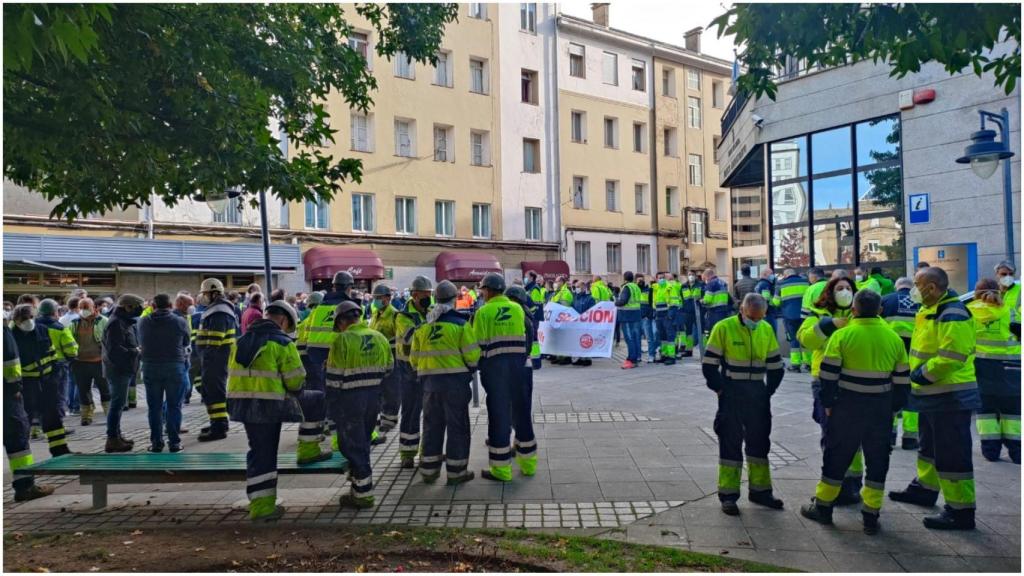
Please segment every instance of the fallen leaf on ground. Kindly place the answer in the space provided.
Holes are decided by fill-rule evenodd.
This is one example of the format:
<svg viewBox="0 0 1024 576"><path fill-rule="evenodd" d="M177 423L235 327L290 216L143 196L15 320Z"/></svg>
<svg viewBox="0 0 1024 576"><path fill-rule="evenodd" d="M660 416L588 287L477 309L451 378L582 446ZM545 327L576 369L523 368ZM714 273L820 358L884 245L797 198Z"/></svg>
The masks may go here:
<svg viewBox="0 0 1024 576"><path fill-rule="evenodd" d="M100 568L96 566L92 566L89 570L91 572L97 572L101 569Z"/></svg>
<svg viewBox="0 0 1024 576"><path fill-rule="evenodd" d="M356 567L355 572L358 573L365 573L366 569L365 565L361 564L360 565Z"/></svg>
<svg viewBox="0 0 1024 576"><path fill-rule="evenodd" d="M84 532L78 531L80 532L75 532L73 535L77 537L83 536L84 534Z"/></svg>
<svg viewBox="0 0 1024 576"><path fill-rule="evenodd" d="M198 547L193 550L196 552L201 552L206 550L205 547Z"/></svg>
<svg viewBox="0 0 1024 576"><path fill-rule="evenodd" d="M267 560L274 560L280 558L280 554L271 554L266 557Z"/></svg>
<svg viewBox="0 0 1024 576"><path fill-rule="evenodd" d="M47 573L51 571L46 567L39 566L39 567L34 568L33 571L39 573Z"/></svg>
<svg viewBox="0 0 1024 576"><path fill-rule="evenodd" d="M142 530L134 530L131 534L132 536L136 536L144 534Z"/></svg>
<svg viewBox="0 0 1024 576"><path fill-rule="evenodd" d="M128 545L130 545L134 543L135 542L131 540L128 540L123 542L123 544L127 546Z"/></svg>
<svg viewBox="0 0 1024 576"><path fill-rule="evenodd" d="M232 560L232 566L240 566L241 564L242 563L237 560Z"/></svg>

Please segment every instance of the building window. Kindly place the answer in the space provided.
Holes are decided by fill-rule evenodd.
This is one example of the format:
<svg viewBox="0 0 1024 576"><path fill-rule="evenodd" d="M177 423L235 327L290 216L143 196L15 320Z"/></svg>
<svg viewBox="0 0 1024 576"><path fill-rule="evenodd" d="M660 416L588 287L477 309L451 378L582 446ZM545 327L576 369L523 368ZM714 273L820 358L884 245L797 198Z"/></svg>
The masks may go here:
<svg viewBox="0 0 1024 576"><path fill-rule="evenodd" d="M525 236L526 240L542 241L542 208L527 207L525 210Z"/></svg>
<svg viewBox="0 0 1024 576"><path fill-rule="evenodd" d="M716 165L719 161L719 147L721 143L721 136L717 135L713 135L713 160Z"/></svg>
<svg viewBox="0 0 1024 576"><path fill-rule="evenodd" d="M606 256L607 266L606 268L608 273L621 273L622 269L621 254L621 244L617 243L608 243L606 246Z"/></svg>
<svg viewBox="0 0 1024 576"><path fill-rule="evenodd" d="M695 97L687 97L688 119L688 123L691 128L697 129L701 128L701 116L700 99Z"/></svg>
<svg viewBox="0 0 1024 576"><path fill-rule="evenodd" d="M606 180L606 210L610 212L616 212L620 211L620 208L618 194L618 181L612 180Z"/></svg>
<svg viewBox="0 0 1024 576"><path fill-rule="evenodd" d="M412 80L415 79L415 67L413 61L403 51L397 51L394 56L394 64L395 68L394 73L396 77L408 79Z"/></svg>
<svg viewBox="0 0 1024 576"><path fill-rule="evenodd" d="M416 233L416 199L409 197L397 197L395 201L395 222L396 234L412 235Z"/></svg>
<svg viewBox="0 0 1024 576"><path fill-rule="evenodd" d="M485 131L471 131L471 164L475 166L490 166L489 149L489 133Z"/></svg>
<svg viewBox="0 0 1024 576"><path fill-rule="evenodd" d="M588 209L589 207L588 197L586 191L586 177L574 176L572 186L572 201L574 209Z"/></svg>
<svg viewBox="0 0 1024 576"><path fill-rule="evenodd" d="M311 229L317 229L324 230L328 228L328 204L323 198L319 198L315 201L305 200L305 227Z"/></svg>
<svg viewBox="0 0 1024 576"><path fill-rule="evenodd" d="M617 53L603 52L603 84L618 85Z"/></svg>
<svg viewBox="0 0 1024 576"><path fill-rule="evenodd" d="M352 194L352 230L356 232L373 232L375 228L374 197L372 194Z"/></svg>
<svg viewBox="0 0 1024 576"><path fill-rule="evenodd" d="M395 119L395 155L405 157L414 157L415 153L415 121L403 119Z"/></svg>
<svg viewBox="0 0 1024 576"><path fill-rule="evenodd" d="M449 88L453 87L451 53L447 51L441 51L436 54L437 60L435 65L434 78L434 84L440 86Z"/></svg>
<svg viewBox="0 0 1024 576"><path fill-rule="evenodd" d="M695 154L688 154L688 162L689 174L688 181L690 185L699 187L703 185L702 180L702 156Z"/></svg>
<svg viewBox="0 0 1024 576"><path fill-rule="evenodd" d="M677 246L668 246L668 271L677 275L680 271L680 248Z"/></svg>
<svg viewBox="0 0 1024 576"><path fill-rule="evenodd" d="M662 73L662 95L673 98L676 96L675 83L675 69L670 67L664 67Z"/></svg>
<svg viewBox="0 0 1024 576"><path fill-rule="evenodd" d="M574 244L575 270L578 273L589 273L591 270L591 265L590 242L582 241L576 241Z"/></svg>
<svg viewBox="0 0 1024 576"><path fill-rule="evenodd" d="M470 18L479 19L486 19L486 5L482 3L469 3L469 8L468 12Z"/></svg>
<svg viewBox="0 0 1024 576"><path fill-rule="evenodd" d="M679 205L679 195L678 188L674 186L666 187L666 200L665 198L666 214L669 216L674 216L678 215Z"/></svg>
<svg viewBox="0 0 1024 576"><path fill-rule="evenodd" d="M473 237L486 239L491 237L491 204L473 204Z"/></svg>
<svg viewBox="0 0 1024 576"><path fill-rule="evenodd" d="M695 69L687 69L687 85L689 89L696 90L700 90L700 71Z"/></svg>
<svg viewBox="0 0 1024 576"><path fill-rule="evenodd" d="M672 157L678 157L678 147L677 128L664 128L664 144L665 156Z"/></svg>
<svg viewBox="0 0 1024 576"><path fill-rule="evenodd" d="M635 122L633 124L633 148L634 152L642 153L646 153L647 133L647 128L645 123Z"/></svg>
<svg viewBox="0 0 1024 576"><path fill-rule="evenodd" d="M434 142L434 160L440 162L454 162L453 145L453 128L449 126L435 125L433 130Z"/></svg>
<svg viewBox="0 0 1024 576"><path fill-rule="evenodd" d="M639 244L636 246L637 268L637 273L647 275L651 274L651 246L648 244Z"/></svg>
<svg viewBox="0 0 1024 576"><path fill-rule="evenodd" d="M632 87L634 91L646 92L646 64L644 61L633 59L631 66L631 71Z"/></svg>
<svg viewBox="0 0 1024 576"><path fill-rule="evenodd" d="M714 198L715 204L715 221L721 222L725 222L727 218L726 215L728 208L727 198L725 192L715 192Z"/></svg>
<svg viewBox="0 0 1024 576"><path fill-rule="evenodd" d="M450 237L454 236L454 201L435 201L435 235L440 236Z"/></svg>
<svg viewBox="0 0 1024 576"><path fill-rule="evenodd" d="M607 148L619 148L618 144L619 140L618 135L618 119L611 117L604 117L604 146Z"/></svg>
<svg viewBox="0 0 1024 576"><path fill-rule="evenodd" d="M704 214L700 212L691 212L690 227L690 244L704 244Z"/></svg>
<svg viewBox="0 0 1024 576"><path fill-rule="evenodd" d="M540 173L540 141L536 139L523 138L523 171L529 173Z"/></svg>
<svg viewBox="0 0 1024 576"><path fill-rule="evenodd" d="M648 214L647 201L647 184L635 184L634 190L635 208L635 214Z"/></svg>
<svg viewBox="0 0 1024 576"><path fill-rule="evenodd" d="M537 72L531 70L521 69L521 103L538 104L538 99Z"/></svg>
<svg viewBox="0 0 1024 576"><path fill-rule="evenodd" d="M585 128L586 124L585 119L586 116L584 112L572 111L571 114L571 142L582 143L586 142L586 133Z"/></svg>
<svg viewBox="0 0 1024 576"><path fill-rule="evenodd" d="M225 209L221 213L213 212L213 222L227 224L241 224L241 197L236 196L228 199Z"/></svg>
<svg viewBox="0 0 1024 576"><path fill-rule="evenodd" d="M532 33L536 33L536 15L537 3L520 3L521 29L523 31L527 31Z"/></svg>
<svg viewBox="0 0 1024 576"><path fill-rule="evenodd" d="M585 78L585 73L586 69L585 62L585 47L582 45L574 43L569 43L569 70L570 76L580 78Z"/></svg>
<svg viewBox="0 0 1024 576"><path fill-rule="evenodd" d="M367 68L371 68L370 64L371 60L369 46L369 42L368 33L352 32L348 37L348 46L362 56L367 63Z"/></svg>
<svg viewBox="0 0 1024 576"><path fill-rule="evenodd" d="M476 59L470 59L470 78L471 82L470 91L476 93L483 94L487 94L486 69L486 64L484 60Z"/></svg>
<svg viewBox="0 0 1024 576"><path fill-rule="evenodd" d="M716 80L712 80L712 104L713 108L720 109L724 107L724 85L722 81Z"/></svg>
<svg viewBox="0 0 1024 576"><path fill-rule="evenodd" d="M356 113L351 113L351 149L355 151L368 152L372 152L371 133L371 121L370 117L364 114Z"/></svg>

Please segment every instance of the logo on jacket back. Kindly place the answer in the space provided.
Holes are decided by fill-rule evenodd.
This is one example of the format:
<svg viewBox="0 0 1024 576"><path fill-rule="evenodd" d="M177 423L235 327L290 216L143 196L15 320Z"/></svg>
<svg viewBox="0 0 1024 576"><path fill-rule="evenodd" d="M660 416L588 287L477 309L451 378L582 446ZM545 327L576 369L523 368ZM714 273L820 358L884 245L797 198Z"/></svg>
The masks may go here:
<svg viewBox="0 0 1024 576"><path fill-rule="evenodd" d="M500 307L495 318L495 322L505 322L510 321L512 316L510 307Z"/></svg>
<svg viewBox="0 0 1024 576"><path fill-rule="evenodd" d="M371 351L373 347L373 335L363 335L362 338L361 352L366 353Z"/></svg>
<svg viewBox="0 0 1024 576"><path fill-rule="evenodd" d="M431 325L430 333L427 339L431 342L434 342L438 340L442 337L442 327L438 324Z"/></svg>

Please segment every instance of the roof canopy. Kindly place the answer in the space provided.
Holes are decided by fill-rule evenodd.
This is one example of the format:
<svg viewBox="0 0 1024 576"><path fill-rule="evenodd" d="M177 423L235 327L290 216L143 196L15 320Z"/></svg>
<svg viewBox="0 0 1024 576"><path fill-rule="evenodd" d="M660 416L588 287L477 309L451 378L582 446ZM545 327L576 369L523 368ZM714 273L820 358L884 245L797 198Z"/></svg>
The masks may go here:
<svg viewBox="0 0 1024 576"><path fill-rule="evenodd" d="M372 280L383 279L385 275L384 265L378 255L371 250L365 249L335 246L319 246L308 249L302 257L305 269L305 276L307 280L331 279L338 271L348 271L356 280Z"/></svg>
<svg viewBox="0 0 1024 576"><path fill-rule="evenodd" d="M480 280L487 274L493 272L502 274L503 270L498 260L492 255L484 253L466 252L442 252L437 257L435 263L436 281L445 280L467 282L475 282Z"/></svg>
<svg viewBox="0 0 1024 576"><path fill-rule="evenodd" d="M521 268L524 275L531 270L537 272L545 280L553 280L560 275L570 276L570 270L569 266L564 260L550 260L548 261L525 261L521 262Z"/></svg>

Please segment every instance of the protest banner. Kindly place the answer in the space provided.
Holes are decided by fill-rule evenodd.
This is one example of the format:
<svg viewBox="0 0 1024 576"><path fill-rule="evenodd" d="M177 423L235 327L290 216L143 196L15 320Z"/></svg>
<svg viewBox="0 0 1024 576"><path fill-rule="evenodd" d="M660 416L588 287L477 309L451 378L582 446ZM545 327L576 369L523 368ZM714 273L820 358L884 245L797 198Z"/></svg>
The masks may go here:
<svg viewBox="0 0 1024 576"><path fill-rule="evenodd" d="M570 308L550 302L544 307L545 319L538 327L538 338L541 348L541 353L549 355L594 358L610 358L614 341L614 331L616 315L616 308L613 302L600 302L581 314Z"/></svg>

